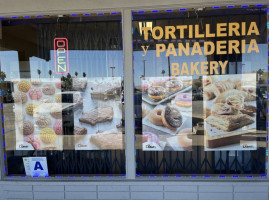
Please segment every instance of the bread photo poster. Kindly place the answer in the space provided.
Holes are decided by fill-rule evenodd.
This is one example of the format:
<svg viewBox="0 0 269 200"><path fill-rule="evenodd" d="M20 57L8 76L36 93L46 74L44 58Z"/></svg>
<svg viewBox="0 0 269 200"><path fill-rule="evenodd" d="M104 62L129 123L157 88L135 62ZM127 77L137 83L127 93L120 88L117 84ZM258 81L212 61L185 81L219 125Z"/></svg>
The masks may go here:
<svg viewBox="0 0 269 200"><path fill-rule="evenodd" d="M16 150L63 150L62 125L62 111L61 88L61 83L60 79L52 78L36 78L34 79L21 79L13 81L14 87L14 91L12 94L14 101L14 107L13 111L15 116L16 148Z"/></svg>
<svg viewBox="0 0 269 200"><path fill-rule="evenodd" d="M142 80L142 126L142 149L145 151L192 151L192 76L182 76L180 77L143 77Z"/></svg>
<svg viewBox="0 0 269 200"><path fill-rule="evenodd" d="M207 110L210 110L207 115L205 121L205 151L230 150L257 150L256 135L256 81L256 73L250 73L249 74L225 75L203 76L203 93L204 105Z"/></svg>
<svg viewBox="0 0 269 200"><path fill-rule="evenodd" d="M72 84L72 89L74 92L73 98L74 108L74 132L75 150L109 150L124 149L124 140L122 132L123 129L122 124L122 114L123 106L121 100L121 77L104 77L102 78L73 78Z"/></svg>

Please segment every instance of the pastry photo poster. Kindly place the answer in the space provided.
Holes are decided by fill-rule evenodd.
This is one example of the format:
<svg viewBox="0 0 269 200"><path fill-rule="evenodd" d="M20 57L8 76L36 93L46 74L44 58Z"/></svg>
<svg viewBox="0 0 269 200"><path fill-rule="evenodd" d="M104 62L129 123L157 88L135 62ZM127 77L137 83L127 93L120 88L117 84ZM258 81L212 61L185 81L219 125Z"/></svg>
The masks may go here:
<svg viewBox="0 0 269 200"><path fill-rule="evenodd" d="M141 143L143 151L192 151L192 76L181 76L179 77L142 77L142 138Z"/></svg>
<svg viewBox="0 0 269 200"><path fill-rule="evenodd" d="M22 79L13 81L14 87L14 91L12 94L14 101L14 109L13 111L15 115L16 150L63 150L62 125L62 111L61 88L61 82L59 78L37 78L35 79Z"/></svg>
<svg viewBox="0 0 269 200"><path fill-rule="evenodd" d="M123 106L121 100L121 95L122 91L121 87L122 77L105 77L101 78L95 77L97 78L73 78L73 90L76 91L77 95L73 96L73 101L75 106L74 115L74 132L75 150L120 150L124 148L124 144L122 120Z"/></svg>
<svg viewBox="0 0 269 200"><path fill-rule="evenodd" d="M205 125L205 151L249 150L257 150L256 133L256 110L257 106L256 101L256 73L250 73L248 74L225 75L203 76L203 91L204 107L210 111L207 115L204 125Z"/></svg>

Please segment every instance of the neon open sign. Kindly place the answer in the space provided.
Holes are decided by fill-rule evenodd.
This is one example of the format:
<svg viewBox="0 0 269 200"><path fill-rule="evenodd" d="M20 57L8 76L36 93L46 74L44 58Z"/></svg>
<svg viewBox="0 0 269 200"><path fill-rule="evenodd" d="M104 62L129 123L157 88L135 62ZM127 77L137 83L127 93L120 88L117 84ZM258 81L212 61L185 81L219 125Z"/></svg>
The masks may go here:
<svg viewBox="0 0 269 200"><path fill-rule="evenodd" d="M69 63L68 46L68 39L66 38L55 38L54 41L54 50L55 68L55 73L58 74L65 74L69 73Z"/></svg>

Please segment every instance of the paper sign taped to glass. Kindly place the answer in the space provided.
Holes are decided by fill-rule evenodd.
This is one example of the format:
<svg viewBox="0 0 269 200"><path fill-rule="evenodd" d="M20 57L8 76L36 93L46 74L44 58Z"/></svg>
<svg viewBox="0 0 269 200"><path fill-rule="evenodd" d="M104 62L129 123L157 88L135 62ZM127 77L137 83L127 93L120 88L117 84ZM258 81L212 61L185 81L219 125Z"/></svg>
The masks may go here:
<svg viewBox="0 0 269 200"><path fill-rule="evenodd" d="M83 84L78 81L73 79L73 89L80 92L80 96L75 101L80 102L81 106L78 106L74 113L74 134L75 150L97 150L124 149L124 139L122 121L123 106L122 102L121 77L108 77L106 78L88 78L86 82Z"/></svg>
<svg viewBox="0 0 269 200"><path fill-rule="evenodd" d="M142 94L142 135L141 146L144 151L192 151L192 76L181 76L179 77L143 77L141 86Z"/></svg>
<svg viewBox="0 0 269 200"><path fill-rule="evenodd" d="M251 73L247 74L233 75L203 76L203 88L204 110L208 110L204 125L205 133L205 151L211 151L242 150L257 150L256 133L256 111L257 107L256 100L256 73Z"/></svg>
<svg viewBox="0 0 269 200"><path fill-rule="evenodd" d="M47 161L46 157L24 157L23 160L26 176L39 177L44 177L49 175L48 172Z"/></svg>
<svg viewBox="0 0 269 200"><path fill-rule="evenodd" d="M14 107L13 111L15 120L16 146L16 150L63 150L62 127L62 112L61 89L61 82L59 78L49 78L45 79L39 78L33 79L21 79L13 81L14 87L14 91L12 94L14 102Z"/></svg>

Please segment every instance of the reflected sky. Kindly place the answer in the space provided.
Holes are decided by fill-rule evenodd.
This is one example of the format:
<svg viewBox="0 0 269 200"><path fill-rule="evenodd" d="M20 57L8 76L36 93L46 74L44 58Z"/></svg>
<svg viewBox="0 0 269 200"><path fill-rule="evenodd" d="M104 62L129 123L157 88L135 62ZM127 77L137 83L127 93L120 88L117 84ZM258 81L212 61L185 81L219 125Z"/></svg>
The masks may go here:
<svg viewBox="0 0 269 200"><path fill-rule="evenodd" d="M70 73L73 77L77 71L78 73L78 77L82 77L83 72L85 72L87 77L112 77L112 70L110 67L114 66L113 76L123 77L123 50L69 50L69 59ZM143 51L136 51L133 53L134 57L134 80L136 85L140 85L140 79L141 75L144 75L144 59L145 61L145 76L168 76L168 59L165 54L161 54L161 57L157 58L155 50L148 50L146 56L142 57ZM238 68L238 73L243 73L256 71L259 69L267 70L267 44L258 44L260 52L259 54L254 52L247 54L243 54L242 59L242 68ZM25 71L21 68L21 75L19 72L19 68L18 51L0 51L1 65L1 70L6 73L6 82L16 78L20 78L24 73L29 77L29 71ZM30 57L30 72L32 78L38 78L37 68L41 70L40 78L46 78L50 77L48 71L52 69L52 77L58 78L58 77L62 76L54 73L55 66L54 65L54 51L50 50L51 58L48 62L43 59L35 57ZM196 56L186 56L176 57L170 56L170 63L176 62L177 63L184 63L207 61L206 56L194 55ZM229 63L229 69L230 73L235 73L235 67L234 63ZM162 74L162 70L164 70L165 74Z"/></svg>

